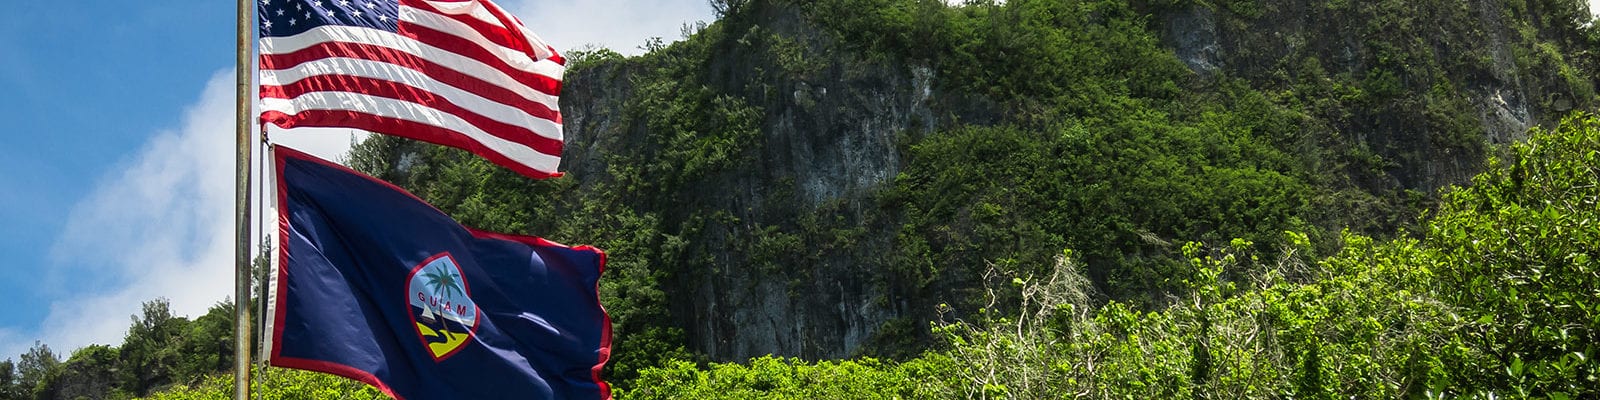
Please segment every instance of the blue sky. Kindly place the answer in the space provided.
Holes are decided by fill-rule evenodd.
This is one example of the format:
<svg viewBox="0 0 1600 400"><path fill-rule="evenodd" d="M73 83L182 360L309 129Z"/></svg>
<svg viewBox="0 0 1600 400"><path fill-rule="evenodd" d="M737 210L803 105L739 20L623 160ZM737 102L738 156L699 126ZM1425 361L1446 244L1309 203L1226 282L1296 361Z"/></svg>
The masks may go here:
<svg viewBox="0 0 1600 400"><path fill-rule="evenodd" d="M0 359L14 358L39 339L62 355L87 344L119 344L140 303L158 297L169 298L177 314L197 316L232 293L233 2L210 0L92 0L88 1L19 2L0 15L0 177L0 254L8 261L0 265L0 289L8 303L0 311ZM633 55L649 36L676 40L684 23L712 19L706 0L499 0L558 50L595 44ZM275 133L275 139L319 154L337 154L347 148L351 135L342 131Z"/></svg>

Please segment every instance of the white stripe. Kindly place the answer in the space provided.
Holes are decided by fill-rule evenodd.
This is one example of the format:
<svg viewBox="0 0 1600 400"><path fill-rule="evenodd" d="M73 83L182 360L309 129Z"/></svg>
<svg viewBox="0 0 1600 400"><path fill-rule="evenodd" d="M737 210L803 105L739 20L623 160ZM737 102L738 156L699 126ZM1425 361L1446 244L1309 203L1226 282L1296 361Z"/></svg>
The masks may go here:
<svg viewBox="0 0 1600 400"><path fill-rule="evenodd" d="M268 305L261 318L263 331L257 333L262 335L263 354L267 355L276 354L271 350L275 347L276 319L280 299L279 294L280 285L285 284L279 281L280 273L284 261L280 253L286 247L273 247L266 251L269 263L267 270L267 278L264 302ZM279 212L280 205L277 195L280 188L274 183L265 186L265 192L260 194L263 200L260 206L268 209L266 220L262 223L272 222L272 225L263 225L262 234L270 238L267 242L274 246L282 246L283 233L279 229L288 221L280 219L285 216ZM262 169L260 178L267 182L277 182L277 172L270 160L275 160L274 146L265 146L265 160L268 160L267 168Z"/></svg>
<svg viewBox="0 0 1600 400"><path fill-rule="evenodd" d="M519 82L509 75L478 60L418 42L413 39L389 32L366 28L326 25L290 37L265 37L260 40L260 52L264 55L288 54L326 42L343 42L379 46L411 54L514 92L529 100L545 105L553 110L559 110L558 97L540 91ZM263 77L270 70L262 69Z"/></svg>
<svg viewBox="0 0 1600 400"><path fill-rule="evenodd" d="M264 98L262 102L262 111L276 111L292 115L308 110L352 111L383 117L409 121L428 125L455 132L483 145L489 150L538 171L554 173L561 162L559 157L541 153L529 147L487 133L453 115L414 103L348 92L313 92L291 99Z"/></svg>
<svg viewBox="0 0 1600 400"><path fill-rule="evenodd" d="M269 262L267 278L263 284L267 285L265 298L260 300L266 303L265 314L258 317L262 324L262 331L255 333L261 335L262 352L267 359L273 354L276 318L278 294L279 276L282 261L279 255L279 248L273 248L272 251L266 251ZM267 193L261 193L265 201L259 206L269 208L267 220L273 221L272 225L266 225L269 221L262 221L263 227L271 227L266 229L262 229L262 233L270 238L268 242L275 246L283 245L279 240L282 236L279 230L282 215L276 211L280 205L274 192L277 188L276 184L267 185ZM261 179L271 182L275 182L275 168L269 168L263 170ZM267 146L266 160L274 160L274 155L272 146Z"/></svg>
<svg viewBox="0 0 1600 400"><path fill-rule="evenodd" d="M336 74L361 77L394 82L422 89L439 96L469 111L503 123L527 128L542 136L556 140L562 140L562 126L554 121L534 116L520 109L484 98L474 93L445 84L414 70L383 62L345 58L328 58L301 64L289 69L262 71L261 86L284 86L310 77L327 74Z"/></svg>
<svg viewBox="0 0 1600 400"><path fill-rule="evenodd" d="M554 56L554 52L550 50L551 46L524 26L509 13L494 3L485 1L455 2L424 1L429 5L442 13L450 15L459 15L466 14L486 24L501 28L506 28L487 7L494 7L498 9L511 20L518 23L517 30L523 33L526 38L530 41L537 58L544 59Z"/></svg>
<svg viewBox="0 0 1600 400"><path fill-rule="evenodd" d="M560 81L564 74L564 66L548 59L535 60L526 53L499 45L489 40L466 24L443 15L437 14L424 9L408 7L401 7L399 11L400 20L450 34L465 39L486 50L508 65L527 72L548 76Z"/></svg>
<svg viewBox="0 0 1600 400"><path fill-rule="evenodd" d="M451 2L429 1L423 1L444 14L455 15L468 15L486 24L494 26L502 29L507 28L491 12L478 1L459 1Z"/></svg>

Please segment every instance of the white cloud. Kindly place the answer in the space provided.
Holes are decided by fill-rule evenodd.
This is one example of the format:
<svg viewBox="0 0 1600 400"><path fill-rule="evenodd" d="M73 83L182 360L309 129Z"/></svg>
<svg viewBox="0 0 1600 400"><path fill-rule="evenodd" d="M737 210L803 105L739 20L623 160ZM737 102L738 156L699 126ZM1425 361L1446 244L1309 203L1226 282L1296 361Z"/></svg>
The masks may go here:
<svg viewBox="0 0 1600 400"><path fill-rule="evenodd" d="M174 314L197 317L233 294L235 137L234 132L234 76L230 70L214 73L197 102L186 110L179 130L158 132L135 153L102 176L92 193L73 207L62 233L52 248L53 267L45 273L44 293L56 299L49 307L48 317L34 331L0 330L0 356L22 354L38 337L64 357L76 349L89 344L121 345L132 315L139 313L143 302L160 297L169 299ZM318 129L296 130L291 134L274 128L274 140L332 160L349 149L352 133L346 130Z"/></svg>
<svg viewBox="0 0 1600 400"><path fill-rule="evenodd" d="M101 178L93 192L73 207L63 231L52 250L55 267L50 271L47 291L56 298L38 334L57 351L66 352L88 344L120 344L132 314L139 312L141 303L161 296L170 299L174 313L197 316L232 292L234 155L232 74L220 72L211 78L199 102L186 110L181 129L156 133L138 152Z"/></svg>
<svg viewBox="0 0 1600 400"><path fill-rule="evenodd" d="M499 2L516 15L533 31L559 50L579 49L591 43L628 55L642 54L640 48L649 38L660 37L666 42L681 40L681 27L699 21L709 22L715 18L707 0L524 0L514 1L509 0Z"/></svg>
<svg viewBox="0 0 1600 400"><path fill-rule="evenodd" d="M293 130L285 130L274 127L269 127L269 134L274 144L283 145L332 161L344 163L344 158L354 143L358 143L366 139L371 133L350 129L318 128L297 128Z"/></svg>

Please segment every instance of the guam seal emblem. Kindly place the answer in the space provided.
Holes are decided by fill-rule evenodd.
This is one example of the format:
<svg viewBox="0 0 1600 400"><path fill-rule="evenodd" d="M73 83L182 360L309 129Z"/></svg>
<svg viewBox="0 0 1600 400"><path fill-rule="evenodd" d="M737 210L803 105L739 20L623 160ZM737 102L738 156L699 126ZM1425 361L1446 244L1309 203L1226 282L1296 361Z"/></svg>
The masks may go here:
<svg viewBox="0 0 1600 400"><path fill-rule="evenodd" d="M479 310L471 298L467 284L459 267L449 253L442 253L431 257L412 269L407 289L411 319L421 341L436 362L444 360L462 349L478 328Z"/></svg>

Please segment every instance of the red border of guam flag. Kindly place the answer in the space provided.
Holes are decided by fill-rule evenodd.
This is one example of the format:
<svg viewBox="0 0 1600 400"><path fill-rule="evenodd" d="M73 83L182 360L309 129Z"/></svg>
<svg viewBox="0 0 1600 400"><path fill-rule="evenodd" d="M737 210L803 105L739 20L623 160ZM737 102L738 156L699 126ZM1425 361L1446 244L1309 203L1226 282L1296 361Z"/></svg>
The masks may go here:
<svg viewBox="0 0 1600 400"><path fill-rule="evenodd" d="M599 301L598 281L604 269L605 253L592 247L568 247L539 238L479 231L464 227L444 213L394 185L280 145L274 151L279 217L279 261L273 293L271 365L331 373L361 381L399 399L609 399L612 394L599 375L611 352L611 321Z"/></svg>

